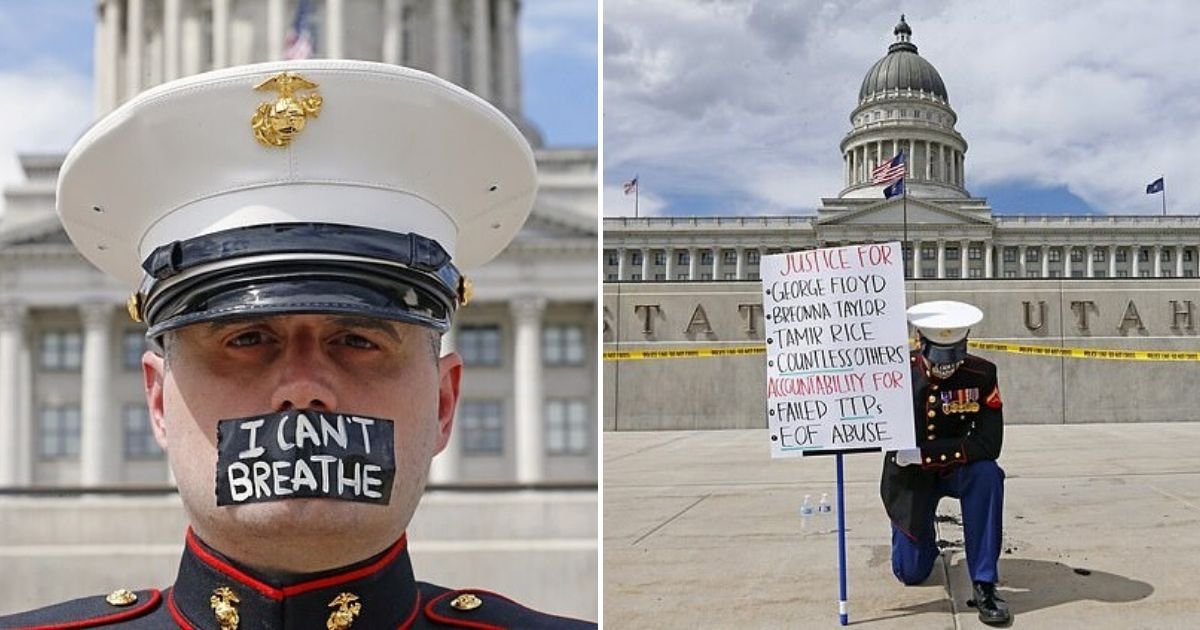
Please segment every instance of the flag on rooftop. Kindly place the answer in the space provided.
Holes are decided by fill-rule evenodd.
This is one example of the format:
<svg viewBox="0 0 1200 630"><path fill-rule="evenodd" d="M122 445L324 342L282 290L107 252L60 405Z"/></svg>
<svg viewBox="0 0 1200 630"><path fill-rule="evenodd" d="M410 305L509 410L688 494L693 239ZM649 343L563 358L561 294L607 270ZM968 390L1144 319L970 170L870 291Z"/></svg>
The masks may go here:
<svg viewBox="0 0 1200 630"><path fill-rule="evenodd" d="M623 184L623 191L625 195L633 194L633 193L637 192L638 184L638 178L636 175L634 178L628 181Z"/></svg>
<svg viewBox="0 0 1200 630"><path fill-rule="evenodd" d="M1163 177L1160 177L1152 182L1146 186L1146 194L1153 194L1163 192L1165 186Z"/></svg>
<svg viewBox="0 0 1200 630"><path fill-rule="evenodd" d="M310 0L299 0L292 26L287 38L284 54L287 59L293 60L310 58L315 52L314 34L311 22L312 9Z"/></svg>

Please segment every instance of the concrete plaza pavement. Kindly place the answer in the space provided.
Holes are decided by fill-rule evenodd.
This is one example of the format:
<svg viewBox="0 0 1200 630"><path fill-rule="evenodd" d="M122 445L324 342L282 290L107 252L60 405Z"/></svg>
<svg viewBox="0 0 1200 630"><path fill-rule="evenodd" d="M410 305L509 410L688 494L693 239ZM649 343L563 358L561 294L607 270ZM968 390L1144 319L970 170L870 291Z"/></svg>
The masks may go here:
<svg viewBox="0 0 1200 630"><path fill-rule="evenodd" d="M612 628L837 628L838 577L835 515L828 526L810 521L803 530L799 510L804 494L835 496L835 457L770 460L766 430L606 432L604 436L604 623ZM1007 474L999 590L1015 614L1013 628L1164 629L1200 628L1200 459L1196 455L1200 422L1141 424L1021 425L1007 427L1001 463ZM850 623L861 628L949 629L985 627L966 603L971 597L957 500L942 499L938 528L943 551L927 583L905 588L890 572L889 524L878 495L881 454L845 455L845 489Z"/></svg>

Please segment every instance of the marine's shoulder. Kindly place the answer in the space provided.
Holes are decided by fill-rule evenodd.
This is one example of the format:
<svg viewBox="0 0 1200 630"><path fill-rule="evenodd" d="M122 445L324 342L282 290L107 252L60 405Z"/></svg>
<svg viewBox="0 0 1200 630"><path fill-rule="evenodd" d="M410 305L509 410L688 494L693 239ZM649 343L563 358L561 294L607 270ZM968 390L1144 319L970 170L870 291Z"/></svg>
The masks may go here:
<svg viewBox="0 0 1200 630"><path fill-rule="evenodd" d="M994 377L996 373L996 365L988 360L973 354L968 354L965 359L961 368L973 373Z"/></svg>
<svg viewBox="0 0 1200 630"><path fill-rule="evenodd" d="M80 598L13 615L0 616L0 629L39 629L52 628L56 630L79 629L98 627L152 627L147 623L166 613L161 592L157 589L130 591L122 589L106 595L98 595Z"/></svg>
<svg viewBox="0 0 1200 630"><path fill-rule="evenodd" d="M426 627L451 627L496 630L509 628L536 629L576 629L597 628L595 623L548 614L531 609L502 595L482 589L452 589L419 581L422 605L421 618Z"/></svg>

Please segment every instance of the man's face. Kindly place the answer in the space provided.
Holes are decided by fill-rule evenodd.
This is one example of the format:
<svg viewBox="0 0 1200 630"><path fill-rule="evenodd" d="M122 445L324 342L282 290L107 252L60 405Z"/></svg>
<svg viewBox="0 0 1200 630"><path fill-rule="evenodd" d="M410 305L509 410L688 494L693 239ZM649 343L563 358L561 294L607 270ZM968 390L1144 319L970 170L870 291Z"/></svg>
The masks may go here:
<svg viewBox="0 0 1200 630"><path fill-rule="evenodd" d="M449 437L462 363L454 353L437 360L430 329L393 322L356 317L312 315L255 318L212 324L199 324L180 329L168 343L167 360L148 352L143 359L147 397L157 438L166 451L195 533L218 549L239 538L304 541L325 535L345 539L348 532L376 551L398 538L409 522L422 494L431 458L444 447ZM297 499L218 507L215 498L217 421L308 408L394 420L396 476L388 506L329 499Z"/></svg>

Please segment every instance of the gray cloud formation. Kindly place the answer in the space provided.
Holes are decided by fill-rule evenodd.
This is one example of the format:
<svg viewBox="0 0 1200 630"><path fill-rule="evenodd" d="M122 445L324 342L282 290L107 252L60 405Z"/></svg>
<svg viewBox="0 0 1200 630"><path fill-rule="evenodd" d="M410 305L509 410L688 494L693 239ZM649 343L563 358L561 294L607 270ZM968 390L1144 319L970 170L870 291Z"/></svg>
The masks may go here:
<svg viewBox="0 0 1200 630"><path fill-rule="evenodd" d="M967 155L968 189L984 185L1063 186L1104 213L1152 212L1158 206L1145 200L1144 185L1163 173L1173 212L1200 212L1200 186L1190 183L1191 154L1200 144L1200 69L1186 54L1200 37L1200 8L1184 0L1146 4L1112 0L998 3L927 1L810 2L798 0L606 0L604 11L604 125L606 184L613 185L637 171L660 196L697 195L749 200L730 204L721 214L807 212L842 187L838 143L847 131L863 75L893 40L891 31L902 11L907 13L919 51L941 72L970 148ZM624 212L623 199L606 197L606 214ZM691 214L686 207L666 206L664 213ZM1008 212L1054 210L1049 208L1001 208Z"/></svg>

